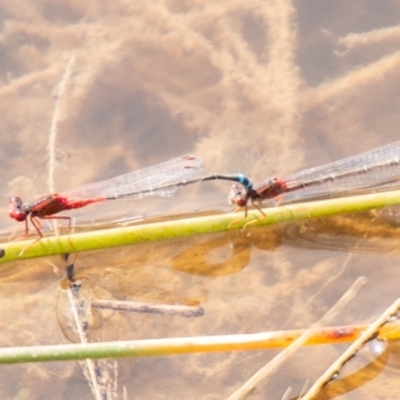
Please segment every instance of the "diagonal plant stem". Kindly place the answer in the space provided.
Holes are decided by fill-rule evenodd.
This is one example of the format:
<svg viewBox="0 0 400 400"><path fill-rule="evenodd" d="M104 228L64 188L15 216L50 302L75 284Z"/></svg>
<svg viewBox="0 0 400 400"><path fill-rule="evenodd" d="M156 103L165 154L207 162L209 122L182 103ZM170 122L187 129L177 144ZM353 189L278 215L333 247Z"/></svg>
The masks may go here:
<svg viewBox="0 0 400 400"><path fill-rule="evenodd" d="M312 337L314 332L320 328L324 322L328 321L334 317L340 311L353 299L366 282L366 278L361 277L358 278L336 303L321 319L316 322L293 342L275 357L260 369L247 381L231 395L229 396L228 400L239 400L243 399L261 382L271 375L286 360L299 349Z"/></svg>
<svg viewBox="0 0 400 400"><path fill-rule="evenodd" d="M229 351L241 351L284 348L303 334L306 330L293 330L280 332L264 332L253 334L227 335L195 337L172 338L123 341L34 346L29 346L5 348L0 348L0 364L8 364L32 362L76 360L106 358L156 356ZM352 326L327 327L316 330L303 345L311 345L334 344L354 341L370 325L356 325ZM400 340L400 323L396 321L383 325L378 332L379 338L390 340Z"/></svg>
<svg viewBox="0 0 400 400"><path fill-rule="evenodd" d="M53 237L45 238L31 246L33 240L7 243L0 246L5 252L4 256L0 259L0 263L31 258L116 247L165 240L188 237L198 235L236 230L241 229L250 221L257 219L256 223L252 224L249 230L256 226L265 226L280 223L298 221L310 218L319 218L343 213L358 212L400 204L400 190L326 200L295 204L263 209L266 217L260 218L260 210L253 210L248 213L248 217L238 220L238 213L233 213L198 217L137 225L133 226Z"/></svg>

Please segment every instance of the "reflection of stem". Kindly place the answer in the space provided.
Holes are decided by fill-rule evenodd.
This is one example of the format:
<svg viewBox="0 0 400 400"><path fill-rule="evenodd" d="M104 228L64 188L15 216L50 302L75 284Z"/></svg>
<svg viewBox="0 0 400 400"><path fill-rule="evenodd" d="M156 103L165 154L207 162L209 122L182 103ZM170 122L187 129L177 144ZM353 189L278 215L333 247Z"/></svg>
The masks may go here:
<svg viewBox="0 0 400 400"><path fill-rule="evenodd" d="M95 308L116 310L119 311L127 311L149 313L167 315L179 315L185 317L199 317L204 315L204 310L202 307L198 307L178 305L167 305L163 304L159 305L155 304L139 302L119 301L99 299L92 299L91 306Z"/></svg>
<svg viewBox="0 0 400 400"><path fill-rule="evenodd" d="M236 273L244 269L250 263L252 245L246 237L244 238L235 234L232 234L219 237L214 237L210 240L204 241L194 246L192 246L172 259L172 264L175 269L196 275L215 277ZM214 250L220 250L229 246L230 257L222 261L213 261L211 255ZM189 264L187 260L191 260Z"/></svg>

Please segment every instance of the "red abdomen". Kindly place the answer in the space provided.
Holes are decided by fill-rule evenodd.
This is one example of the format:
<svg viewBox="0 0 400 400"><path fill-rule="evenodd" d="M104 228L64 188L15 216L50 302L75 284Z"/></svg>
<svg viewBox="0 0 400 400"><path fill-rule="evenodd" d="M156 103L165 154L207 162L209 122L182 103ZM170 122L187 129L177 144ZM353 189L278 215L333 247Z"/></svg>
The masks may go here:
<svg viewBox="0 0 400 400"><path fill-rule="evenodd" d="M60 195L56 194L52 194L41 198L37 200L30 204L30 211L32 216L35 217L35 216L40 218L52 215L62 211L71 209L80 208L85 206L89 204L105 200L105 198L103 197L88 199L75 200L69 199Z"/></svg>
<svg viewBox="0 0 400 400"><path fill-rule="evenodd" d="M255 194L254 193L253 198L261 200L266 199L272 199L282 194L283 193L287 192L287 187L285 181L281 179L277 178L273 178L265 184L258 188L254 190Z"/></svg>

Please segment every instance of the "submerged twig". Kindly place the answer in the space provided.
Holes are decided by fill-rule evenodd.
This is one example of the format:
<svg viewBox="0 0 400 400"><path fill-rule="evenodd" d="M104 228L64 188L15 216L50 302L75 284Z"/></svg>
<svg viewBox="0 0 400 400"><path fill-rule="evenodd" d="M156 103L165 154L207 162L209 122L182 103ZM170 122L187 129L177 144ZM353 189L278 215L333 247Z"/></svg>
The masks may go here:
<svg viewBox="0 0 400 400"><path fill-rule="evenodd" d="M141 302L121 301L98 299L91 299L91 307L102 309L108 309L120 311L126 311L147 313L167 315L179 315L185 317L199 317L204 315L204 309L201 307L177 305L154 304Z"/></svg>

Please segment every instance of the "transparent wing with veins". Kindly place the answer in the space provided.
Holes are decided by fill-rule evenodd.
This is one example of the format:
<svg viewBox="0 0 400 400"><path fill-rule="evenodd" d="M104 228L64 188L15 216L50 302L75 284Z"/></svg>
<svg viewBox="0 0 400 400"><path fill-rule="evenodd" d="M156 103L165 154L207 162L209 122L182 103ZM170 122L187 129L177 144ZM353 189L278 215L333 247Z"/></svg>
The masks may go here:
<svg viewBox="0 0 400 400"><path fill-rule="evenodd" d="M114 199L138 199L152 195L158 195L164 197L168 197L173 196L179 187L202 180L206 173L201 167L203 158L192 155L187 155L169 161L125 174L106 180L82 186L78 188L59 193L59 195L73 201L73 200L97 198Z"/></svg>
<svg viewBox="0 0 400 400"><path fill-rule="evenodd" d="M285 195L285 200L295 197L303 199L321 195L346 192L350 190L355 191L379 186L380 188L400 186L400 142L395 142L377 149L363 153L327 164L303 170L284 176L280 180L284 185L283 193L288 193L293 192L292 196ZM268 180L261 184L257 187L267 186Z"/></svg>

